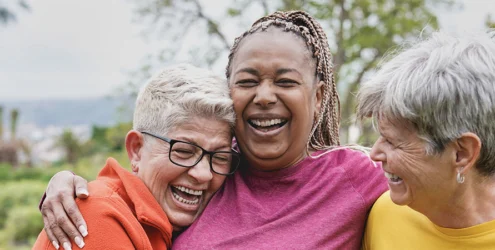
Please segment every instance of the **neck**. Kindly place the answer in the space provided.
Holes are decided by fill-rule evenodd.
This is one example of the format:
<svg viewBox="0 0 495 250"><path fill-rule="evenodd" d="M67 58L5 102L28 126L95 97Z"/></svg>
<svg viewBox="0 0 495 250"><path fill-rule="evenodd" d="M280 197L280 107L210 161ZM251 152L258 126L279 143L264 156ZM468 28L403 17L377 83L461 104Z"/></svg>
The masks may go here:
<svg viewBox="0 0 495 250"><path fill-rule="evenodd" d="M455 192L450 196L446 202L438 202L440 205L430 207L427 212L423 213L435 224L441 227L458 229L470 227L494 220L495 220L495 178L491 177L469 176L464 183L458 184Z"/></svg>
<svg viewBox="0 0 495 250"><path fill-rule="evenodd" d="M250 157L245 158L249 163L249 167L250 167L258 171L269 172L278 171L280 170L289 168L294 166L308 157L308 156L307 152L303 152L300 156L295 158L291 161L286 163L281 163L279 159L246 159ZM309 151L310 154L314 151Z"/></svg>

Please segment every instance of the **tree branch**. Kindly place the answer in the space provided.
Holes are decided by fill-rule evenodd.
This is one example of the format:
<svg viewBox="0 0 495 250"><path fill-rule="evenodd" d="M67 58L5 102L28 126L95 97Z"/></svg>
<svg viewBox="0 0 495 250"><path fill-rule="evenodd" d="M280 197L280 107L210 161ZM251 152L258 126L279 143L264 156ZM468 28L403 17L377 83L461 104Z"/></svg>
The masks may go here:
<svg viewBox="0 0 495 250"><path fill-rule="evenodd" d="M336 39L337 51L334 58L334 71L336 74L336 80L338 83L338 78L341 67L344 63L345 59L344 34L344 24L345 20L347 20L349 16L347 11L344 6L345 0L340 0L339 5L341 12L340 10L339 19L339 29L336 35Z"/></svg>
<svg viewBox="0 0 495 250"><path fill-rule="evenodd" d="M226 50L230 50L230 44L227 40L224 34L218 29L218 25L215 22L215 21L208 17L204 15L203 9L198 0L194 0L193 2L194 2L197 8L197 16L202 19L206 21L208 25L210 33L216 35L220 40L223 44L223 45Z"/></svg>

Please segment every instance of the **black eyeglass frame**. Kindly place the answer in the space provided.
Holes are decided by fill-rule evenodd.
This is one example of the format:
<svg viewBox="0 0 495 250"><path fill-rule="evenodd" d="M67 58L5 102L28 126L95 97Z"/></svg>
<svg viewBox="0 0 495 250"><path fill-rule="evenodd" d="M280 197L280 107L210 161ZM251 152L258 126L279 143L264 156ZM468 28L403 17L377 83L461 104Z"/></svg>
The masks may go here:
<svg viewBox="0 0 495 250"><path fill-rule="evenodd" d="M238 169L240 161L240 154L234 150L228 151L210 151L206 150L200 146L189 142L182 141L160 136L146 131L141 131L142 134L145 134L161 140L166 142L170 144L169 153L169 160L173 163L181 167L190 168L194 167L196 165L201 161L205 154L210 155L209 160L210 170L215 173L221 175L226 176L234 174L237 169ZM196 162L189 166L177 163L172 159L171 154L173 145L178 142L188 144L199 148L202 150L202 154ZM238 157L237 165L235 166L232 165L233 161L231 161L231 171L228 173L220 173L216 171L213 167L212 159L215 153L229 153Z"/></svg>

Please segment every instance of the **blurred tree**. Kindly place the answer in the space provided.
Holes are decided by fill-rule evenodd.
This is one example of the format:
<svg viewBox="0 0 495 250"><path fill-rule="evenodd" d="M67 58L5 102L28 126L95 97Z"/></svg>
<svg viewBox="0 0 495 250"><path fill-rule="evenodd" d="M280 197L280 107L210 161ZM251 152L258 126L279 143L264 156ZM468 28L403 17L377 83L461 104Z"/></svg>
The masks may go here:
<svg viewBox="0 0 495 250"><path fill-rule="evenodd" d="M126 147L125 146L125 139L127 134L132 128L132 123L128 122L126 123L120 123L113 127L108 128L105 135L106 140L109 144L111 150L113 151L117 151L121 150Z"/></svg>
<svg viewBox="0 0 495 250"><path fill-rule="evenodd" d="M16 136L18 121L19 113L18 109L12 109L11 112L10 123L11 135L10 140L14 142L16 140Z"/></svg>
<svg viewBox="0 0 495 250"><path fill-rule="evenodd" d="M70 129L66 129L62 134L57 140L55 144L55 146L60 147L64 150L66 156L66 160L71 164L74 166L81 154L82 149L82 145L81 143Z"/></svg>
<svg viewBox="0 0 495 250"><path fill-rule="evenodd" d="M495 20L493 20L491 15L489 13L486 17L485 22L485 26L490 29L495 29Z"/></svg>
<svg viewBox="0 0 495 250"><path fill-rule="evenodd" d="M19 111L16 109L12 109L11 112L10 123L10 127L11 133L10 140L0 140L0 163L7 163L14 167L17 167L19 162L18 156L18 152L19 144L16 138L17 120L18 122ZM3 119L0 119L2 123L3 125ZM3 116L3 109L2 111L2 118ZM3 132L3 126L2 128L2 134Z"/></svg>
<svg viewBox="0 0 495 250"><path fill-rule="evenodd" d="M147 34L157 34L164 46L154 57L149 57L150 65L181 59L195 63L196 65L212 67L219 62L221 67L225 65L229 49L236 36L240 35L238 31L247 29L252 22L263 15L279 10L303 9L320 20L327 34L332 52L334 56L335 74L341 95L342 125L342 143L349 142L349 126L354 123L355 93L364 77L376 67L378 60L389 51L409 40L417 38L423 32L438 28L437 18L431 9L441 4L443 8L451 6L456 0L279 0L275 1L259 0L232 0L227 2L221 10L218 5L212 8L210 2L197 0L152 0L136 2L137 6L136 12L139 19L148 25ZM365 137L372 131L370 126L363 126ZM237 29L237 34L231 31ZM184 56L188 52L190 56Z"/></svg>
<svg viewBox="0 0 495 250"><path fill-rule="evenodd" d="M3 128L4 124L3 115L3 108L4 107L0 106L0 142L3 141Z"/></svg>
<svg viewBox="0 0 495 250"><path fill-rule="evenodd" d="M30 8L26 1L22 0L18 0L17 3L12 6L12 3L8 4L4 3L5 2L0 2L0 23L6 25L17 20L15 12L14 8L15 9L19 8L26 10L30 10Z"/></svg>

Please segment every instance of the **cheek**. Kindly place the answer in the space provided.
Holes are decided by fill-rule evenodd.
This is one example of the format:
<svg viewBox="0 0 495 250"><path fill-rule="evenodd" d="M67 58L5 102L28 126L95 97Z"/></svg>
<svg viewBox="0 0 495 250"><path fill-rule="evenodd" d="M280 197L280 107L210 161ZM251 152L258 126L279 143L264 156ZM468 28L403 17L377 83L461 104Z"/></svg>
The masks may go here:
<svg viewBox="0 0 495 250"><path fill-rule="evenodd" d="M234 111L235 111L237 115L241 115L243 110L247 106L248 102L248 93L237 88L231 88L231 97L233 101Z"/></svg>
<svg viewBox="0 0 495 250"><path fill-rule="evenodd" d="M213 179L211 181L210 188L211 192L215 192L221 187L224 182L226 178L225 176L220 176L222 175L213 174L215 175Z"/></svg>

